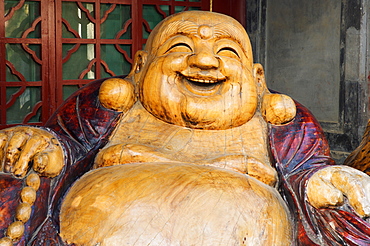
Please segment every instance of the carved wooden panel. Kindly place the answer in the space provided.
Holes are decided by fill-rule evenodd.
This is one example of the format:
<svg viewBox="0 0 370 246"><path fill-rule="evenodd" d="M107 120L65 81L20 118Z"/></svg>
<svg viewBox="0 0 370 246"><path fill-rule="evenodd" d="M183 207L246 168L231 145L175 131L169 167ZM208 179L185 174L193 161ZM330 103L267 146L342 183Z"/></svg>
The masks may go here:
<svg viewBox="0 0 370 246"><path fill-rule="evenodd" d="M43 97L46 93L47 74L42 72L49 70L49 65L47 61L47 56L49 52L47 47L48 37L45 35L48 28L47 17L47 8L45 8L46 1L24 1L26 0L16 1L0 1L0 126L21 123L26 123L33 124L38 123L46 119L47 112L43 105L50 103L49 97Z"/></svg>
<svg viewBox="0 0 370 246"><path fill-rule="evenodd" d="M210 6L209 0L86 0L82 1L66 0L51 1L47 0L6 0L0 2L0 129L14 125L21 124L41 125L47 120L61 102L76 90L92 80L117 75L127 74L131 66L133 56L137 50L141 49L145 43L148 35L154 26L165 17L174 13L189 10L208 10Z"/></svg>

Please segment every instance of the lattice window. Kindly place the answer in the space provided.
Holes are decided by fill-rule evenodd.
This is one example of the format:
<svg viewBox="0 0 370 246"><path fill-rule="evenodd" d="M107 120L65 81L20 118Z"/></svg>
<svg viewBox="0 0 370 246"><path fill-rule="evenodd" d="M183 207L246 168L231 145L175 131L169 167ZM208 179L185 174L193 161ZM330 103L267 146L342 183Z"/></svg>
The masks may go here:
<svg viewBox="0 0 370 246"><path fill-rule="evenodd" d="M13 124L26 122L29 123L36 123L43 120L42 115L46 115L43 105L48 103L48 97L42 102L42 95L45 94L45 85L46 77L42 74L43 66L47 69L45 53L41 51L46 41L41 30L44 29L46 11L42 7L42 1L0 1L0 124Z"/></svg>
<svg viewBox="0 0 370 246"><path fill-rule="evenodd" d="M0 128L7 127L18 124L31 124L38 125L44 123L60 103L80 87L93 80L116 75L127 74L130 69L133 56L137 50L142 49L148 35L156 24L165 17L176 12L191 10L209 10L209 0L86 0L82 1L64 0L0 0Z"/></svg>

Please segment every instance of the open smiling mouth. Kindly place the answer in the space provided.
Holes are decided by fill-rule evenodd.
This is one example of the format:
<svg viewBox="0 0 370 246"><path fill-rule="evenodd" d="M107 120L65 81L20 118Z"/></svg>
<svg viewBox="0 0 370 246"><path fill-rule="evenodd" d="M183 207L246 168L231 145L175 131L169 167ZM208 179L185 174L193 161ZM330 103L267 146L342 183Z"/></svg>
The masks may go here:
<svg viewBox="0 0 370 246"><path fill-rule="evenodd" d="M212 95L218 91L221 86L226 80L226 78L220 79L211 78L207 77L198 77L196 78L188 76L185 76L181 74L180 75L182 78L183 83L188 91L189 91L197 95L206 96Z"/></svg>

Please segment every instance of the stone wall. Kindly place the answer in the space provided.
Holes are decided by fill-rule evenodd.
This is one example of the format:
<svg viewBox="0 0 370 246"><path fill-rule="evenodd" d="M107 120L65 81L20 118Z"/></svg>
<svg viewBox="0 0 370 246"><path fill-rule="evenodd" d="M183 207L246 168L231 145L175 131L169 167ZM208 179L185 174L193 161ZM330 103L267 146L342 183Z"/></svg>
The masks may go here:
<svg viewBox="0 0 370 246"><path fill-rule="evenodd" d="M358 145L367 123L369 108L368 88L369 78L369 0L328 0L324 1L316 0L247 0L247 29L250 34L252 43L255 50L255 61L263 64L266 70L267 82L270 88L289 95L309 108L319 120L328 138L334 157L340 162Z"/></svg>

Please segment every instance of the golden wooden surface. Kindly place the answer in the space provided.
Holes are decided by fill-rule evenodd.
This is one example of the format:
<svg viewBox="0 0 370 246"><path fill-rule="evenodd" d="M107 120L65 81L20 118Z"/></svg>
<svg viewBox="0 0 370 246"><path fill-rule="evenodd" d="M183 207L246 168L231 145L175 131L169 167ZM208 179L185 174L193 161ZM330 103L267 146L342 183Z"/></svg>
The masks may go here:
<svg viewBox="0 0 370 246"><path fill-rule="evenodd" d="M56 177L60 172L64 165L64 155L63 150L58 140L50 133L45 130L33 127L25 126L19 126L10 128L0 131L0 170L4 170L20 177L24 177L27 173L29 169L29 163L33 161L33 167L39 174L50 177Z"/></svg>
<svg viewBox="0 0 370 246"><path fill-rule="evenodd" d="M215 13L198 11L180 13L167 18L154 29L149 37L145 50L137 52L130 75L124 79L114 78L106 80L99 89L100 104L108 109L123 112L119 122L108 142L95 157L93 170L86 174L74 184L63 201L60 217L60 234L63 240L78 245L185 245L289 245L293 243L293 230L289 212L276 189L278 180L276 170L272 168L268 132L269 125L285 125L295 118L296 110L293 100L287 96L279 94L271 94L267 88L262 64L254 64L249 38L243 27L230 17ZM33 169L41 175L53 177L59 174L64 165L65 156L58 140L48 131L32 127L17 127L0 131L0 170L12 173L22 178L27 174L29 161L34 161ZM301 195L317 209L341 205L345 197L360 216L370 216L370 178L353 168L338 166L330 166L319 170L304 184ZM25 203L17 208L17 220L8 227L7 237L0 240L4 244L21 236L39 185L37 175L29 178L19 198Z"/></svg>
<svg viewBox="0 0 370 246"><path fill-rule="evenodd" d="M121 165L97 169L87 174L76 183L70 191L63 204L61 211L61 235L68 242L83 245L122 245L123 241L127 245L267 245L289 245L292 237L291 224L288 210L275 189L245 175L219 168L188 164L156 163L143 163Z"/></svg>
<svg viewBox="0 0 370 246"><path fill-rule="evenodd" d="M149 114L138 102L126 116L121 120L120 124L112 136L110 142L100 152L97 156L95 162L95 167L101 167L128 163L145 162L190 162L201 165L211 165L221 167L248 174L269 184L275 184L277 179L276 172L271 166L268 152L267 133L267 124L258 113L247 123L241 126L225 130L210 130L206 131L197 129L186 128L166 123Z"/></svg>
<svg viewBox="0 0 370 246"><path fill-rule="evenodd" d="M360 144L346 159L344 163L344 164L352 167L362 171L370 175L370 121L369 121L364 134L362 140Z"/></svg>
<svg viewBox="0 0 370 246"><path fill-rule="evenodd" d="M136 100L133 84L128 81L122 79L116 78L111 78L104 81L99 91L99 99L102 105L107 108L118 111L126 111L130 109Z"/></svg>
<svg viewBox="0 0 370 246"><path fill-rule="evenodd" d="M119 108L112 105L118 101L113 88L131 81L135 85L138 99L131 108L124 107L125 114L106 145L95 158L94 170L76 183L64 201L60 218L62 238L79 245L116 245L118 241L131 245L220 245L224 244L251 245L289 245L292 239L292 229L287 208L274 188L277 181L277 172L271 167L267 134L267 123L284 124L295 117L295 106L290 97L270 94L265 83L263 68L258 64L253 65L250 42L244 28L233 19L219 14L203 12L191 12L172 16L157 26L149 37L146 50L137 52L131 74L124 80L106 81L101 88L99 97L109 109ZM264 104L258 102L268 98ZM130 98L128 106L135 100Z"/></svg>

